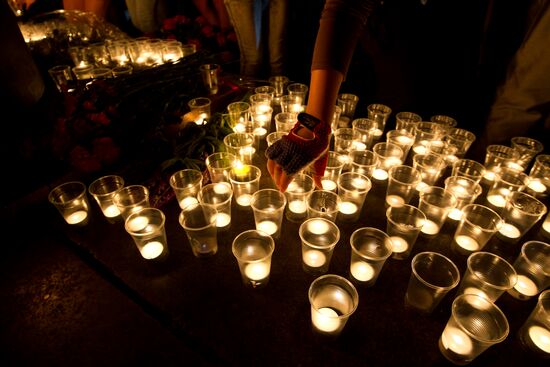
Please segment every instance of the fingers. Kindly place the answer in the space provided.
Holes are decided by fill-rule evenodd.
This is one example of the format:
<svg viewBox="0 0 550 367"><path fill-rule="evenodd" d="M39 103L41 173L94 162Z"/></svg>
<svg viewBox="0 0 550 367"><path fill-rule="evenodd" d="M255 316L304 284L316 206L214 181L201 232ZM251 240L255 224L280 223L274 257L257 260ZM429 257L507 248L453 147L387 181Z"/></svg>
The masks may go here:
<svg viewBox="0 0 550 367"><path fill-rule="evenodd" d="M282 167L272 160L268 160L267 165L267 169L273 180L277 188L282 192L286 191L287 188L291 181L292 181L293 177L286 174L282 168Z"/></svg>
<svg viewBox="0 0 550 367"><path fill-rule="evenodd" d="M323 188L321 180L321 176L314 174L313 176L313 180L317 188L322 190Z"/></svg>

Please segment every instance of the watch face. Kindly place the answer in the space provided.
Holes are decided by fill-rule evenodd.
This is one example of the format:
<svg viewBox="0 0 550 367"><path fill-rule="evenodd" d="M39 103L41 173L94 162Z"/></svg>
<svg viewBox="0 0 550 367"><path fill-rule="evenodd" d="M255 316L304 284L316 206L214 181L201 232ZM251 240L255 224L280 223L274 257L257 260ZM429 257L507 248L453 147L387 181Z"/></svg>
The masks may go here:
<svg viewBox="0 0 550 367"><path fill-rule="evenodd" d="M298 115L298 119L299 123L310 130L314 129L316 125L320 123L320 120L313 116L303 112Z"/></svg>

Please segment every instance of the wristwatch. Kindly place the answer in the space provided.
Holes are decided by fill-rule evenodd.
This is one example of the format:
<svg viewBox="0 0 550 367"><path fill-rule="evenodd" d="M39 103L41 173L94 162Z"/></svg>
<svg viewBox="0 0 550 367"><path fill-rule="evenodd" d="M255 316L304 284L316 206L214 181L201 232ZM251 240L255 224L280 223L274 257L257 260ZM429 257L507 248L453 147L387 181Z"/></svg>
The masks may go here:
<svg viewBox="0 0 550 367"><path fill-rule="evenodd" d="M316 117L304 112L302 112L298 114L297 119L300 124L305 127L310 131L314 131L314 129L321 121L317 118Z"/></svg>

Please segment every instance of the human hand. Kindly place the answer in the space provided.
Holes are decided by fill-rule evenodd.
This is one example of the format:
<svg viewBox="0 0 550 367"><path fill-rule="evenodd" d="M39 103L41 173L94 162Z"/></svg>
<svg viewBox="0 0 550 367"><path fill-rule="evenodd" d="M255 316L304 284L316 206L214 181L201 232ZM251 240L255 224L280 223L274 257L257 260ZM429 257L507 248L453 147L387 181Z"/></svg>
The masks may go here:
<svg viewBox="0 0 550 367"><path fill-rule="evenodd" d="M314 171L313 175L314 181L317 187L321 187L320 179L324 172L326 166L329 142L330 127L311 116L316 122L316 126L306 129L299 121L294 127L286 136L277 141L266 150L266 157L268 158L267 167L278 189L284 192L295 175L310 164Z"/></svg>

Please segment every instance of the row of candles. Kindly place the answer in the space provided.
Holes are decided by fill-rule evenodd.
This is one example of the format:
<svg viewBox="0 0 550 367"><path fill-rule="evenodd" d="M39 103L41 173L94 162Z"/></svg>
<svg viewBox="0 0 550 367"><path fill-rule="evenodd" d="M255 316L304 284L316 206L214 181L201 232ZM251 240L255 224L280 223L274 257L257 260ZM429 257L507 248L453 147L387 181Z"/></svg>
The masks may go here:
<svg viewBox="0 0 550 367"><path fill-rule="evenodd" d="M526 176L521 187L514 189L506 186L507 193L500 192L502 201L486 199L493 208L473 203L481 192L481 185L486 184L495 191L507 172L516 177L522 172L517 169L518 161L498 154L495 160L492 155L494 146L488 147L485 165L462 158L452 149L455 160L441 152L446 135L415 145L424 149L413 149L413 166L404 165L403 149L396 144L402 153L394 156L389 142L376 142L376 135L368 128L367 139L352 137L348 150L339 148L340 128L334 131L334 146L324 181L334 181L336 186L315 190L311 177L306 174L297 175L285 194L271 189L259 189L261 170L252 164L252 158L259 147L259 136L239 131L225 137L226 152L217 152L208 157L206 162L212 183L202 186L202 173L192 170L184 170L175 174L170 180L181 208L180 223L186 232L195 256L210 256L217 252L216 232L229 228L231 217L231 204L233 196L238 208L252 207L256 229L242 233L233 240L233 248L244 283L255 288L265 286L269 277L274 240L279 237L284 211L287 219L302 222L299 233L302 241L302 262L306 271L321 275L327 271L333 248L340 238L336 220L356 221L361 212L364 199L373 185L386 185L387 233L375 228L360 228L351 236L350 276L355 283L373 286L388 256L402 259L407 257L419 233L430 236L437 234L447 218L460 221L454 238L460 252L471 256L484 253L480 251L493 234L504 227L503 223L515 226L521 235L509 237L518 240L545 213L546 207L534 197L545 192L535 189L532 196L523 192L533 180ZM311 284L312 321L317 331L337 336L357 306L352 283L338 276L324 275ZM452 317L441 337L440 346L444 355L451 360L456 357L448 354L448 350L470 360L487 348L459 348L457 340L466 335L466 342L474 343L475 339L456 325L451 325ZM542 280L533 281L533 275L528 271L524 274L515 273L514 291L526 298L534 296L547 287L550 276L547 271L538 272ZM155 228L143 210L125 218L125 226L130 234L145 238L140 231ZM252 97L247 112L233 115L234 126L241 124L248 126L254 120L250 111L260 109ZM478 291L475 300L466 304L479 310L494 310L493 300L485 300L486 292ZM525 209L534 207L532 198L544 207L527 226L509 220L522 220ZM549 326L543 323L537 330L536 347L549 354L548 345L543 342L550 335ZM144 258L155 258L163 254L166 243L164 237L154 252L142 251L152 242L137 244ZM548 162L543 155L538 155L531 171L533 178L537 170L548 172ZM343 294L352 295L345 311L335 306L333 298ZM445 188L434 186L449 162L452 162L451 176L445 180ZM413 126L412 148L419 137L424 138L421 121ZM438 162L439 174L433 179L433 168L419 159L429 157ZM338 290L334 296L316 289L317 285L328 283ZM542 246L543 270L548 262L548 244L540 242ZM419 196L418 208L407 204L415 193ZM519 204L514 206L512 193L523 193ZM473 297L471 288L457 303ZM124 188L119 188L112 196L115 202ZM372 153L374 165L363 164ZM271 122L267 117L264 126L268 132ZM542 184L549 175L543 174L538 181ZM424 256L434 257L443 255L431 252ZM528 280L535 284L535 291L529 288ZM436 299L429 302L430 307L437 305ZM500 217L510 207L509 216ZM267 102L263 110L271 112ZM356 120L352 121L352 132L356 127ZM429 127L438 129L436 121ZM498 146L499 152L509 147Z"/></svg>

